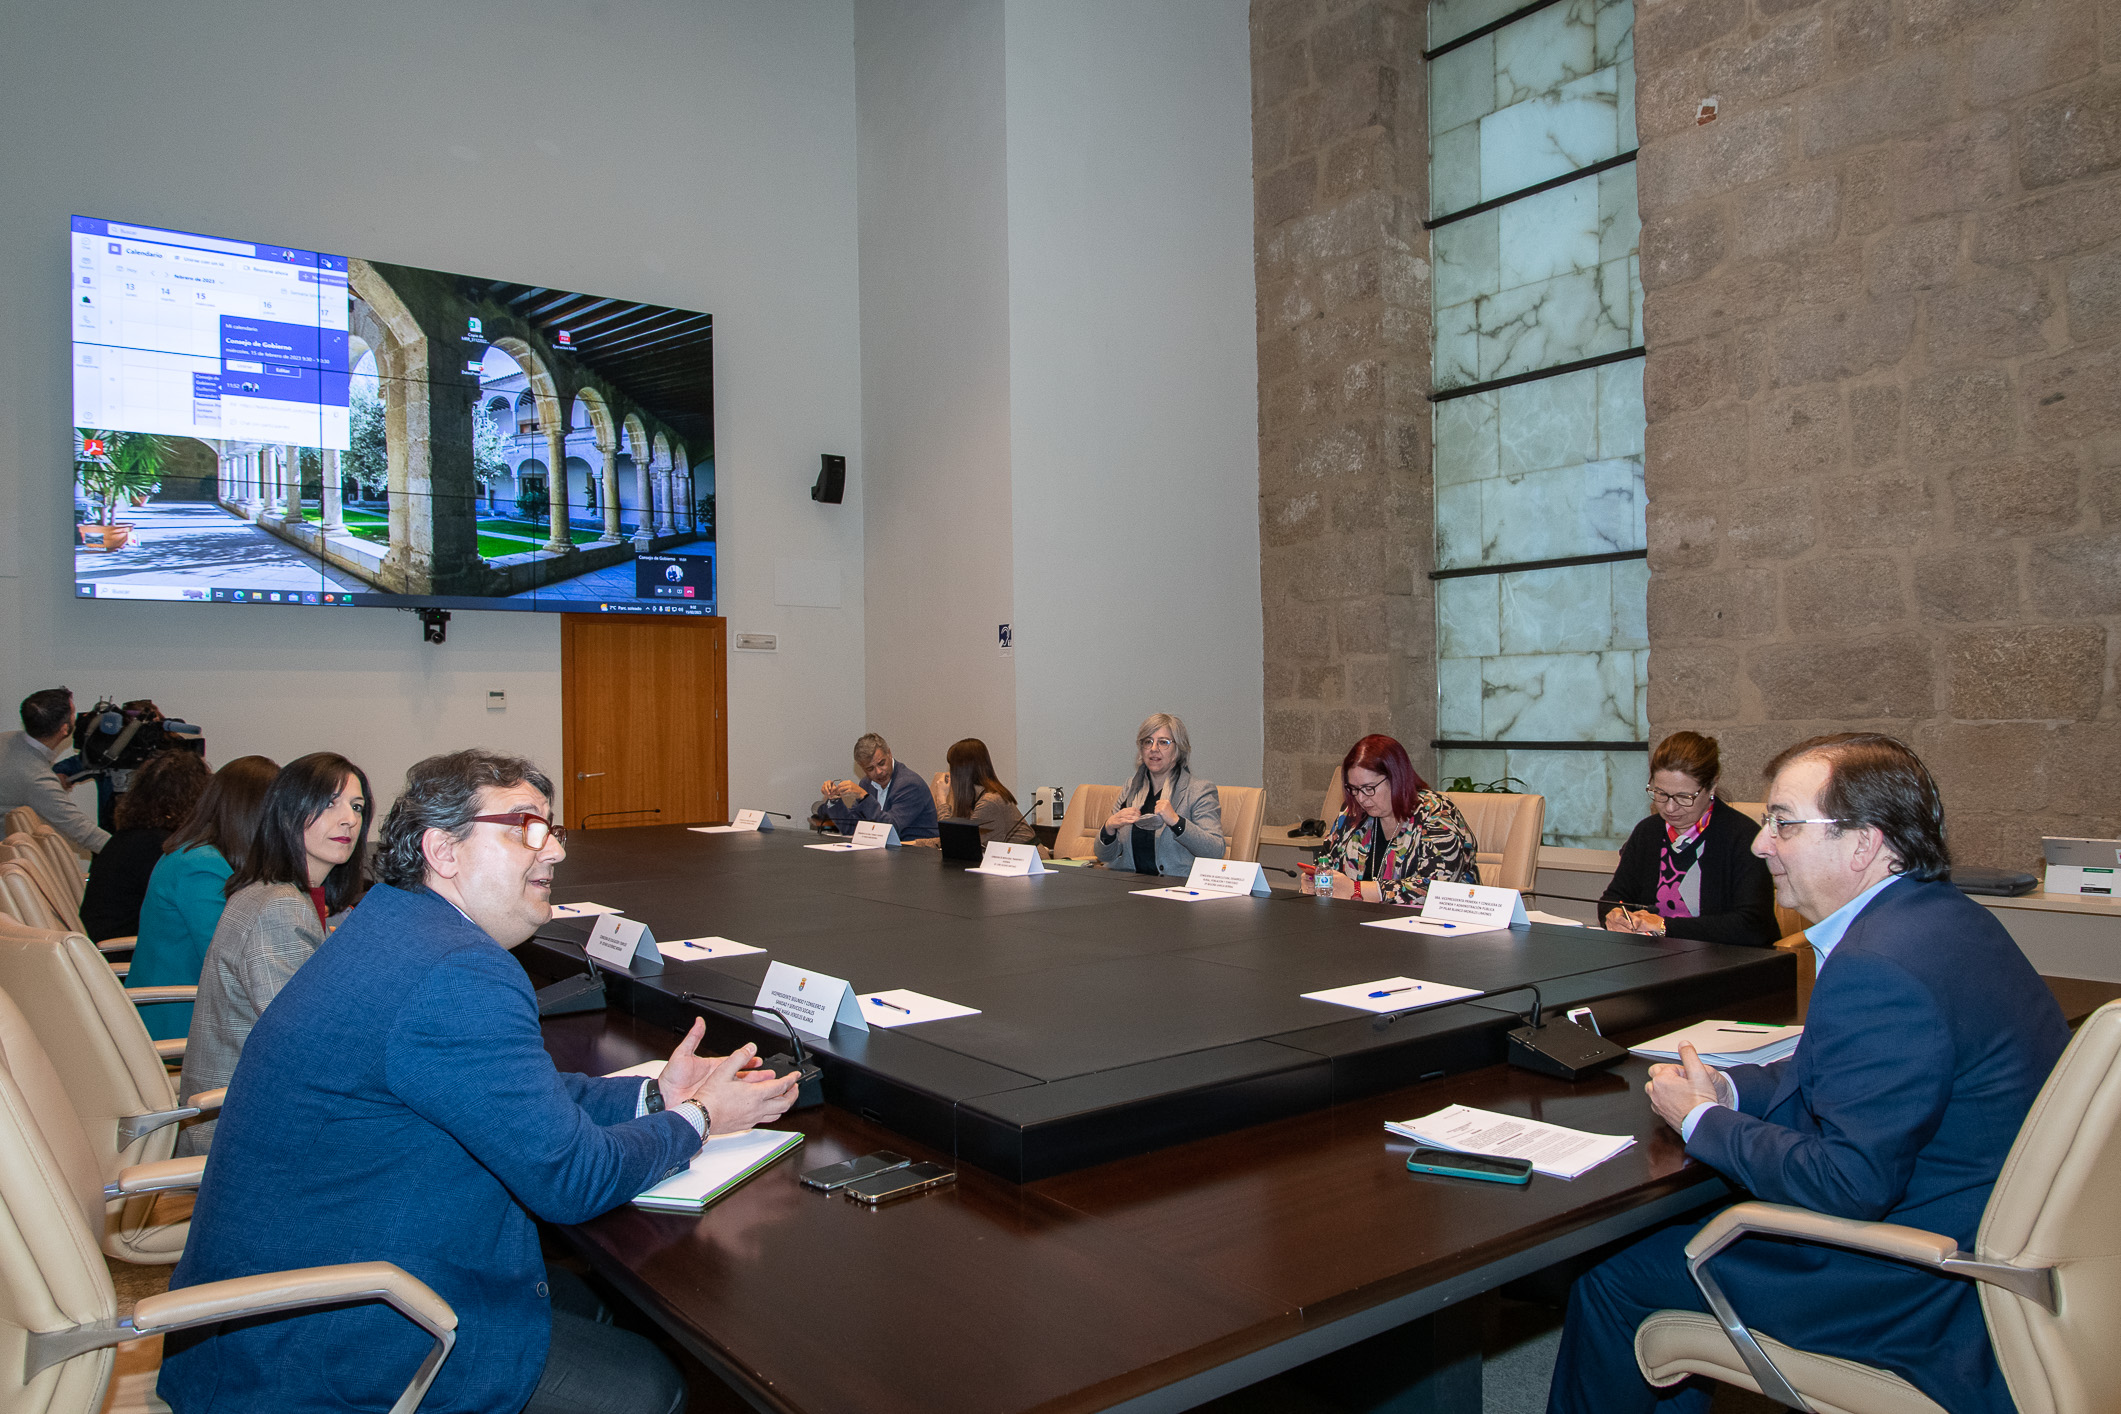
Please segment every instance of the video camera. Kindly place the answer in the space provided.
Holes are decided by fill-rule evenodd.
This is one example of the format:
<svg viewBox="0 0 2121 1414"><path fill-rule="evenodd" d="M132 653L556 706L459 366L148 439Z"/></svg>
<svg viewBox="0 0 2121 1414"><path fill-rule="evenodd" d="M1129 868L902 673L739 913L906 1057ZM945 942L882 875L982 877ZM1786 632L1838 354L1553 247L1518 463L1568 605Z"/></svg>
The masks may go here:
<svg viewBox="0 0 2121 1414"><path fill-rule="evenodd" d="M160 750L181 749L204 754L203 731L197 726L165 717L152 701L142 699L117 705L105 698L89 710L77 715L71 740L89 774L130 771Z"/></svg>

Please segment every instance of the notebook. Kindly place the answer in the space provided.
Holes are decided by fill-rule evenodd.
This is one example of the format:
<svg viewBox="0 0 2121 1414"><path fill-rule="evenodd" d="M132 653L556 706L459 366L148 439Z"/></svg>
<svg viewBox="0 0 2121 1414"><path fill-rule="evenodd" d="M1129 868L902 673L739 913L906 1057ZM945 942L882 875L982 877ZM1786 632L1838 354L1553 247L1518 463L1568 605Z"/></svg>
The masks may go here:
<svg viewBox="0 0 2121 1414"><path fill-rule="evenodd" d="M802 1132L755 1129L737 1134L711 1136L686 1167L632 1199L635 1206L662 1211L698 1212L799 1146L805 1137Z"/></svg>

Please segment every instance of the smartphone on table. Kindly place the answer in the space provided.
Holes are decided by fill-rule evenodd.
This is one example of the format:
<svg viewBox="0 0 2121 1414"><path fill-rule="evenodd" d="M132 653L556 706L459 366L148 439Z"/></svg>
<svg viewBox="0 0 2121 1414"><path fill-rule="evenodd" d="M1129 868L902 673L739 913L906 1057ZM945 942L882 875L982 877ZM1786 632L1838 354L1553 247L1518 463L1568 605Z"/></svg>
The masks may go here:
<svg viewBox="0 0 2121 1414"><path fill-rule="evenodd" d="M836 1191L854 1182L884 1172L901 1168L911 1163L909 1157L890 1151L877 1151L857 1158L807 1171L800 1175L800 1182L805 1186L827 1192Z"/></svg>
<svg viewBox="0 0 2121 1414"><path fill-rule="evenodd" d="M1534 1171L1532 1161L1528 1159L1469 1153L1424 1146L1415 1149L1405 1164L1410 1171L1520 1185L1528 1183Z"/></svg>
<svg viewBox="0 0 2121 1414"><path fill-rule="evenodd" d="M941 1187L954 1182L957 1174L945 1165L930 1163L914 1163L871 1175L846 1185L842 1191L852 1200L873 1206L886 1201Z"/></svg>

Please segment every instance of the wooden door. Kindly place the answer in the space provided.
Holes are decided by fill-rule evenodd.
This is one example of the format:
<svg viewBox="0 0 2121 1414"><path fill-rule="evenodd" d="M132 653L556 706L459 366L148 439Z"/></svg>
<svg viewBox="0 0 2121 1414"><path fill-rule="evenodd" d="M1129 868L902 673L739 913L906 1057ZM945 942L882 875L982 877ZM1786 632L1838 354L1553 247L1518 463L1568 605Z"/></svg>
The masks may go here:
<svg viewBox="0 0 2121 1414"><path fill-rule="evenodd" d="M720 617L567 614L562 617L564 820L569 829L727 822L727 734L725 620Z"/></svg>

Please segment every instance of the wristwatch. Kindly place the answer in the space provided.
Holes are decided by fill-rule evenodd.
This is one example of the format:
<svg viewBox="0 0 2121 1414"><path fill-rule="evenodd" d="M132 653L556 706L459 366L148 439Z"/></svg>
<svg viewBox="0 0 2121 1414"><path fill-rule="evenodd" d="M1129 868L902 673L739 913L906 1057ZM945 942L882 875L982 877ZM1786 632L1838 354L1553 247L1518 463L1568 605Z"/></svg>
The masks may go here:
<svg viewBox="0 0 2121 1414"><path fill-rule="evenodd" d="M648 1078L646 1085L643 1111L647 1114L655 1114L664 1110L665 1104L657 1078Z"/></svg>

